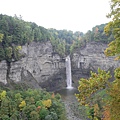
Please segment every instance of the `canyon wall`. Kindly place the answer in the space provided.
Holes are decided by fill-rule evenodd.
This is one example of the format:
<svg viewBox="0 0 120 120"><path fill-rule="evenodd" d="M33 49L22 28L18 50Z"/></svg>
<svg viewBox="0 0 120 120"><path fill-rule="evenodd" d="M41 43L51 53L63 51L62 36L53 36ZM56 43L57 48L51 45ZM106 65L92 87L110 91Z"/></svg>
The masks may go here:
<svg viewBox="0 0 120 120"><path fill-rule="evenodd" d="M24 56L23 58L18 61L14 61L14 60L8 65L5 61L1 61L0 64L0 82L7 84L9 81L20 82L22 81L34 86L34 88L36 87L40 87L45 88L48 90L53 90L60 89L67 86L66 85L65 58L60 57L53 49L51 44L49 41L45 43L39 43L33 42L29 44L22 46L22 50L20 51ZM106 70L112 70L120 66L120 62L118 61L114 61L114 57L107 57L104 55L104 51L107 46L108 45L98 42L90 42L92 43L87 43L84 47L76 49L71 57L72 69L72 76L73 84L74 86L78 86L78 81L81 77L85 78L89 77L90 70L95 71L99 68Z"/></svg>
<svg viewBox="0 0 120 120"><path fill-rule="evenodd" d="M62 75L61 77L61 71L65 71L65 60L62 58L56 53L53 50L51 43L49 41L45 43L43 43L37 42L39 43L33 42L29 44L25 44L27 45L22 46L22 51L21 49L20 53L25 56L24 57L18 61L14 62L11 62L9 66L6 65L8 64L4 61L0 62L0 81L4 83L6 83L11 80L12 80L15 82L25 81L29 81L29 83L33 79L41 86L45 86L43 87L49 86L48 84L48 80L50 80L52 78L54 82L52 83L54 84L58 83L57 79L59 78L59 82L60 80L62 84L65 80L65 77L64 79ZM51 86L51 88L52 90L52 87L55 88L55 86ZM35 83L30 83L33 84ZM59 83L58 86L59 88Z"/></svg>
<svg viewBox="0 0 120 120"><path fill-rule="evenodd" d="M114 69L120 66L120 61L116 61L115 62L114 57L107 57L104 55L104 51L107 47L107 44L104 44L100 42L89 42L91 43L87 43L84 47L80 48L79 48L75 51L74 52L72 58L72 75L74 82L77 82L76 84L78 84L78 81L80 78L84 78L89 77L90 73L91 70L95 72L97 72L98 68L100 68L107 71L108 70L110 70L112 73Z"/></svg>

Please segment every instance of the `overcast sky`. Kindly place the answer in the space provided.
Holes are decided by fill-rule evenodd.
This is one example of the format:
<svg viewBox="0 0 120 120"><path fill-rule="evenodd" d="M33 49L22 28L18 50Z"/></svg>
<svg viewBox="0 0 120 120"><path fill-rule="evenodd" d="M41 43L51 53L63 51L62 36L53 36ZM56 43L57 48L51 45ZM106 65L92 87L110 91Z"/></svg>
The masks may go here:
<svg viewBox="0 0 120 120"><path fill-rule="evenodd" d="M1 3L0 9L0 13L9 15L14 16L15 13L17 16L21 15L23 19L23 20L27 21L34 22L37 24L46 28L54 28L59 30L61 29L65 29L75 31L80 31L86 33L87 31L92 29L95 25L99 25L103 23L106 23L110 21L110 19L106 18L106 14L110 12L110 9L109 0L0 0L0 5Z"/></svg>

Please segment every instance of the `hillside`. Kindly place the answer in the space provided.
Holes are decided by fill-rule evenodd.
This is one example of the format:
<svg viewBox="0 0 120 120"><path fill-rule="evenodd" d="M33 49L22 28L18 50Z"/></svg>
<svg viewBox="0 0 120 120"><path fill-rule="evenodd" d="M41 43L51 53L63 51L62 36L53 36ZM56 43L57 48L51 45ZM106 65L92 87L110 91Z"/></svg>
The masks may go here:
<svg viewBox="0 0 120 120"><path fill-rule="evenodd" d="M93 27L92 31L89 31L85 34L79 31L74 32L65 30L47 29L46 29L43 27L39 26L35 23L31 22L27 22L21 19L23 18L15 16L13 17L9 16L0 14L0 61L3 60L5 60L9 62L19 60L24 55L19 54L19 50L21 50L21 46L31 42L33 41L36 42L42 42L51 41L53 48L56 52L63 56L65 56L72 53L74 49L78 48L79 47L84 46L86 42L95 41L99 41L107 43L112 40L113 36L112 35L106 36L104 32L104 26L107 24L96 25L98 26Z"/></svg>

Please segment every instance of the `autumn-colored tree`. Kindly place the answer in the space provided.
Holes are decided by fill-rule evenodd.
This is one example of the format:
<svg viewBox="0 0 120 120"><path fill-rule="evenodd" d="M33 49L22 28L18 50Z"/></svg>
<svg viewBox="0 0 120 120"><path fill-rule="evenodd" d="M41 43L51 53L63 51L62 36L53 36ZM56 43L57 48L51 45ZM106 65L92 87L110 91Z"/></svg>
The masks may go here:
<svg viewBox="0 0 120 120"><path fill-rule="evenodd" d="M80 93L78 94L76 94L76 96L81 105L86 105L86 104L90 105L94 105L91 103L93 102L89 100L92 99L95 93L99 91L100 90L104 89L108 83L108 79L111 77L110 73L100 69L98 69L98 74L93 72L91 72L91 77L89 79L85 79L83 78L79 81L79 85L78 89Z"/></svg>
<svg viewBox="0 0 120 120"><path fill-rule="evenodd" d="M60 95L56 95L53 93L48 93L47 91L35 89L36 90L30 89L23 91L17 90L10 90L6 92L5 90L1 90L0 88L0 120L36 120L66 120L65 111L63 104L61 101L61 99Z"/></svg>
<svg viewBox="0 0 120 120"><path fill-rule="evenodd" d="M100 72L98 70L98 74L94 73L92 73L90 78L88 80L86 79L81 79L79 83L80 83L78 89L80 93L76 95L76 96L78 100L81 104L86 106L89 108L90 118L93 120L119 120L120 118L120 79L120 67L116 69L115 68L114 75L115 80L112 82L108 82L108 79L112 76L104 71ZM114 36L114 40L109 44L107 49L105 51L105 55L108 56L115 56L117 61L118 60L120 59L120 7L120 0L111 0L111 12L112 13L108 14L108 17L112 18L112 21L108 23L104 29L106 33L107 34L111 32ZM95 98L93 96L103 90L104 88L105 90L105 95L102 99L103 100L102 107L101 111L100 111L99 103L99 99L95 99L98 101L97 104L93 102ZM103 99L106 98L104 97L107 96L107 99ZM102 112L102 117L100 113L101 112Z"/></svg>
<svg viewBox="0 0 120 120"><path fill-rule="evenodd" d="M26 105L26 102L24 100L20 103L19 107L21 111Z"/></svg>
<svg viewBox="0 0 120 120"><path fill-rule="evenodd" d="M113 19L112 20L112 21L107 24L104 30L105 30L106 34L109 34L109 32L112 32L114 36L114 40L109 44L107 49L105 51L105 55L108 56L114 56L116 57L115 60L119 60L120 58L120 0L111 0L111 11L109 15L108 13L108 17ZM119 110L120 106L120 68L117 68L115 71L114 75L115 79L112 83L111 82L110 89L108 91L109 96L110 94L110 98L108 102L110 114L110 120L116 120L120 119L120 108Z"/></svg>
<svg viewBox="0 0 120 120"><path fill-rule="evenodd" d="M105 51L105 55L110 56L116 56L116 59L120 59L120 0L111 0L111 11L108 15L107 17L110 18L112 18L112 21L111 21L105 26L104 31L107 33L105 34L109 34L111 31L114 36L114 40L113 41L109 43L108 47Z"/></svg>
<svg viewBox="0 0 120 120"><path fill-rule="evenodd" d="M0 33L0 42L2 42L2 40L4 36L5 35Z"/></svg>
<svg viewBox="0 0 120 120"><path fill-rule="evenodd" d="M110 108L108 106L104 106L103 119L104 120L111 120L110 115Z"/></svg>
<svg viewBox="0 0 120 120"><path fill-rule="evenodd" d="M46 100L42 101L42 104L45 106L43 107L49 108L52 104L52 103L51 99Z"/></svg>
<svg viewBox="0 0 120 120"><path fill-rule="evenodd" d="M110 97L109 101L107 103L110 110L109 109L110 113L111 120L115 120L120 119L120 67L116 69L114 75L115 79L110 85L109 89L108 90L108 94Z"/></svg>
<svg viewBox="0 0 120 120"><path fill-rule="evenodd" d="M2 91L2 93L0 93L0 101L6 97L6 91Z"/></svg>
<svg viewBox="0 0 120 120"><path fill-rule="evenodd" d="M102 118L102 113L104 102L104 98L101 94L100 96L102 97L98 97L97 94L101 91L105 90L105 94L106 92L106 88L109 84L109 78L111 78L110 72L107 72L103 70L99 69L98 68L98 73L91 72L91 77L88 79L80 79L79 83L79 87L78 88L79 94L76 94L76 97L81 105L87 106L89 108L89 112L88 114L89 118L93 119L97 119L95 120Z"/></svg>

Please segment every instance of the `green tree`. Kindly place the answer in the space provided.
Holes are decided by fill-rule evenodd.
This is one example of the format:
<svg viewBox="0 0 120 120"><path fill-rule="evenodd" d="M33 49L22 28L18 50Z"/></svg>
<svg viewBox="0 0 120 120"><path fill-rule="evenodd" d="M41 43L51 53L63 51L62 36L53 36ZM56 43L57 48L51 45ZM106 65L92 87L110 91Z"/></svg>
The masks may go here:
<svg viewBox="0 0 120 120"><path fill-rule="evenodd" d="M6 47L5 50L6 60L10 62L12 58L12 47Z"/></svg>
<svg viewBox="0 0 120 120"><path fill-rule="evenodd" d="M0 33L0 42L2 42L4 35Z"/></svg>
<svg viewBox="0 0 120 120"><path fill-rule="evenodd" d="M117 68L114 72L114 76L115 80L113 82L109 82L108 80L111 76L110 74L105 72L105 71L100 70L99 69L98 74L92 72L91 76L88 80L86 79L81 79L78 89L80 93L76 95L77 98L79 102L83 105L88 106L86 107L89 112L89 115L92 120L115 120L120 119L120 79L120 68ZM112 21L107 24L105 28L105 31L108 35L111 31L114 36L114 40L110 43L108 48L105 50L105 54L108 56L116 56L116 60L120 59L120 19L120 1L118 0L111 0L111 12L108 16L108 17L113 18ZM95 100L96 93L97 94L100 94L101 97L103 99L99 100L99 99L97 96ZM101 91L105 90L104 96L101 96L103 95L99 93L103 92ZM97 102L93 102L96 100L97 100ZM102 101L102 105L101 102L99 102ZM103 112L102 113L102 114L99 113ZM102 106L102 110L101 108Z"/></svg>
<svg viewBox="0 0 120 120"><path fill-rule="evenodd" d="M28 120L39 120L39 115L36 111L32 111L30 114L30 119Z"/></svg>
<svg viewBox="0 0 120 120"><path fill-rule="evenodd" d="M120 41L119 43L120 39L120 0L111 0L111 11L108 15L107 17L110 18L112 18L112 21L109 22L104 29L104 30L108 35L111 31L114 36L114 40L109 44L107 49L105 51L105 55L108 56L114 56L116 57L115 60L119 60L120 58ZM110 88L108 91L108 93L110 97L110 99L109 99L107 107L109 108L108 110L110 114L110 116L109 114L111 120L120 119L120 109L119 111L120 103L120 68L117 68L115 71L114 76L115 80L111 83Z"/></svg>
<svg viewBox="0 0 120 120"><path fill-rule="evenodd" d="M114 40L113 41L109 43L108 47L105 51L105 55L108 56L116 56L116 60L119 59L120 59L120 0L111 0L111 11L108 15L107 17L110 18L112 18L112 21L111 21L105 26L104 31L107 33L105 34L109 34L111 31L114 36Z"/></svg>
<svg viewBox="0 0 120 120"><path fill-rule="evenodd" d="M108 80L110 79L108 78L111 78L110 72L107 72L103 70L99 69L98 68L98 73L91 72L91 77L88 79L80 79L79 83L79 87L78 88L79 94L76 94L76 97L81 105L87 106L89 111L88 114L89 117L93 119L97 118L101 118L102 117L102 113L101 111L103 108L104 104L103 104L104 102L103 95L107 94L106 93L106 89L105 91L106 86L110 85L109 84ZM103 91L102 92L102 93L99 92Z"/></svg>
<svg viewBox="0 0 120 120"><path fill-rule="evenodd" d="M115 79L110 85L108 90L108 94L110 97L109 101L107 101L107 105L109 109L110 113L110 116L111 120L115 120L120 119L120 108L119 110L120 106L120 68L118 68L114 71L114 75Z"/></svg>
<svg viewBox="0 0 120 120"><path fill-rule="evenodd" d="M0 60L8 60L6 61L11 62L12 59L15 60L15 61L20 59L21 57L21 53L20 55L18 48L17 50L17 46L21 46L27 43L29 43L33 41L42 42L42 41L46 41L50 39L50 35L48 31L48 30L43 27L39 26L34 23L28 22L26 22L19 17L16 16L14 17L9 16L0 14Z"/></svg>

